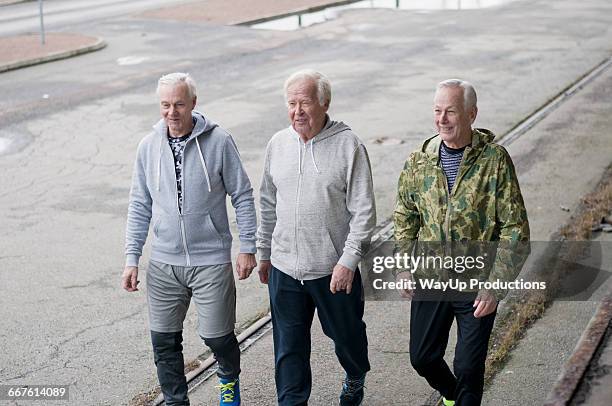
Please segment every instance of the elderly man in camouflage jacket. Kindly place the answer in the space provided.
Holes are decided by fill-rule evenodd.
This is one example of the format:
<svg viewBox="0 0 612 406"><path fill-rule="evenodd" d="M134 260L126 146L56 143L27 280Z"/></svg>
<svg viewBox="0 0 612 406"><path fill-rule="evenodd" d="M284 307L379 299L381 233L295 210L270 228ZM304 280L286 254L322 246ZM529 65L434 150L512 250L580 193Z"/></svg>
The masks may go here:
<svg viewBox="0 0 612 406"><path fill-rule="evenodd" d="M476 93L468 82L452 79L441 82L438 86L434 100L434 123L439 133L425 141L421 148L410 155L400 176L396 206L394 214L395 236L400 246L408 246L416 242L480 242L519 243L529 241L529 226L525 207L511 158L502 146L492 143L494 136L489 130L471 128L477 114ZM484 367L489 339L494 321L498 302L505 294L504 290L468 292L450 299L438 296L434 301L421 298L417 283L415 292L404 290L403 296L412 298L410 328L410 356L413 367L431 386L442 394L445 405L480 405L483 391ZM500 248L496 252L487 280L514 278L526 257ZM455 317L458 325L458 338L452 372L443 358L447 346L449 331ZM410 271L397 274L398 279L411 279Z"/></svg>

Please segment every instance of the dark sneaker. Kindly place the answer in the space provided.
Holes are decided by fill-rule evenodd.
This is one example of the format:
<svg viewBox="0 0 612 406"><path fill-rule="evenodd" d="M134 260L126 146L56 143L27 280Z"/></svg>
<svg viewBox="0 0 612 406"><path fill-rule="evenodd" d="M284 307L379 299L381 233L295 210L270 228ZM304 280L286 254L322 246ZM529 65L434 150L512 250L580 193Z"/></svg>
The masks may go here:
<svg viewBox="0 0 612 406"><path fill-rule="evenodd" d="M352 378L347 376L345 378L340 396L340 406L356 406L360 405L363 399L364 395L364 391L365 375L361 377L357 378Z"/></svg>
<svg viewBox="0 0 612 406"><path fill-rule="evenodd" d="M229 380L221 378L220 383L217 387L220 391L220 406L238 406L241 404L239 384L239 379Z"/></svg>

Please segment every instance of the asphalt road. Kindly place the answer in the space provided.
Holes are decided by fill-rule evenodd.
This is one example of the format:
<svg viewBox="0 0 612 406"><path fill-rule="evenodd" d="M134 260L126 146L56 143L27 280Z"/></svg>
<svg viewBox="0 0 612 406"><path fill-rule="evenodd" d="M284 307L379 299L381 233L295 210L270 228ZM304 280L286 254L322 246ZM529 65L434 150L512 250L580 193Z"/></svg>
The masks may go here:
<svg viewBox="0 0 612 406"><path fill-rule="evenodd" d="M61 30L65 27L75 24L81 24L92 21L121 16L132 13L163 6L170 6L187 2L189 0L98 0L94 1L88 0L43 0L42 5L44 26L46 30ZM40 6L38 1L29 1L27 2L13 4L0 8L0 36L17 34L29 32L40 32Z"/></svg>
<svg viewBox="0 0 612 406"><path fill-rule="evenodd" d="M119 16L64 25L62 29L103 37L110 45L100 52L0 75L0 144L6 147L0 158L0 205L2 232L0 239L0 317L3 321L0 344L0 383L71 384L71 404L124 404L135 395L154 386L155 379L147 329L144 291L130 295L118 288L123 262L123 235L129 183L136 145L158 118L154 90L157 78L166 71L190 71L199 82L199 108L233 133L255 188L259 185L265 143L275 131L287 125L282 96L282 82L293 71L306 65L328 73L333 85L332 117L347 122L367 144L373 168L380 223L390 215L394 202L395 183L406 155L432 132L430 104L436 82L453 76L471 80L478 90L480 112L476 124L502 134L612 53L611 6L607 0L516 1L499 8L424 13L388 10L352 10L327 23L292 32L255 31L245 27L217 26L205 23L151 20L135 16ZM239 326L267 309L265 289L253 278L239 285ZM192 358L204 351L195 333L195 320L192 310L186 322L186 358ZM558 209L560 200L547 199L541 216ZM610 144L597 145L597 152L609 156ZM524 182L543 182L535 171Z"/></svg>

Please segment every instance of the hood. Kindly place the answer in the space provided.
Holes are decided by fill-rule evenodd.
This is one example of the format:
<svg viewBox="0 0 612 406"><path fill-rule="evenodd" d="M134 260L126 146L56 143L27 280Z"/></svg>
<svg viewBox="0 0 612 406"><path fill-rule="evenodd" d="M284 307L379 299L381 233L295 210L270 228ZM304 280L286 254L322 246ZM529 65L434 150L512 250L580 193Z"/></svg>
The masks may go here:
<svg viewBox="0 0 612 406"><path fill-rule="evenodd" d="M192 116L195 120L195 124L189 139L191 139L207 132L218 126L216 123L208 119L200 112L196 110L192 110ZM158 134L164 137L168 134L168 127L162 117L153 127L154 131Z"/></svg>
<svg viewBox="0 0 612 406"><path fill-rule="evenodd" d="M469 146L471 149L478 150L482 149L484 145L492 142L495 138L495 134L491 131L487 129L481 128L476 128L472 130L472 140ZM421 148L421 152L429 154L433 154L437 158L439 154L439 148L442 141L438 133L432 137L424 141Z"/></svg>
<svg viewBox="0 0 612 406"><path fill-rule="evenodd" d="M302 161L303 159L301 149L302 144L306 149L309 144L310 146L310 156L314 167L317 173L321 173L320 172L316 163L315 154L315 143L319 143L324 140L344 131L351 130L345 123L330 120L329 116L326 115L326 123L321 131L306 143L303 142L299 135L295 130L291 124L288 129L293 137L297 142L298 164L298 173L302 173Z"/></svg>
<svg viewBox="0 0 612 406"><path fill-rule="evenodd" d="M203 134L207 134L218 125L210 120L208 120L200 111L192 110L192 116L195 121L194 127L190 136L187 140L187 142ZM168 127L162 117L153 127L155 132L158 136L162 137L160 142L157 166L156 188L158 192L160 189L161 170L162 162L161 158L163 145L166 145L165 140L168 133ZM199 142L196 142L196 144L201 164L203 169L209 193L211 191L211 184L207 166Z"/></svg>
<svg viewBox="0 0 612 406"><path fill-rule="evenodd" d="M326 123L321 131L310 140L306 143L316 142L320 142L325 139L330 137L343 131L352 130L345 123L341 122L333 121L326 115ZM300 136L295 130L291 124L288 129L295 139L301 140Z"/></svg>

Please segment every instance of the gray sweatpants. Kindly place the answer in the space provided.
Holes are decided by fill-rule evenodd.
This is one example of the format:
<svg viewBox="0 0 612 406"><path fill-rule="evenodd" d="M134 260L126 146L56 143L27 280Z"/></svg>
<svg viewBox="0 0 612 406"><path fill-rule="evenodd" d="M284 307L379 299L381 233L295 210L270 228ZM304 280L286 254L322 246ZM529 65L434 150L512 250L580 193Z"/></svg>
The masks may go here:
<svg viewBox="0 0 612 406"><path fill-rule="evenodd" d="M214 338L221 337L233 332L236 319L236 292L234 278L231 263L207 266L185 267L165 264L151 260L147 272L147 290L150 330L165 333L182 331L185 317L192 297L195 303L198 315L198 334L204 338Z"/></svg>

